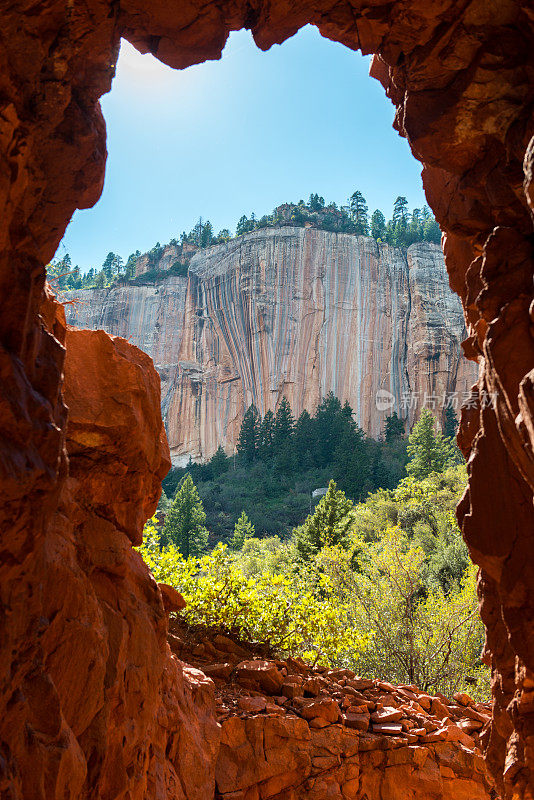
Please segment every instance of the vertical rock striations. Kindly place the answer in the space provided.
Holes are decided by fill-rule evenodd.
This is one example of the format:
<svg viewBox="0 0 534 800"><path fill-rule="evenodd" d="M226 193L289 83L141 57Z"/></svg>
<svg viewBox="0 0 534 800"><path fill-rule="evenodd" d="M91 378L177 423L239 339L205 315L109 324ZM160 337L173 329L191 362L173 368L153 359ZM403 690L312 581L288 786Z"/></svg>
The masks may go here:
<svg viewBox="0 0 534 800"><path fill-rule="evenodd" d="M110 290L88 290L66 294L79 297L83 303L69 306L68 320L78 326L99 327L129 338L153 357L162 378L163 407L171 451L176 460L190 454L197 458L208 458L221 443L230 453L235 445L244 411L253 402L263 414L286 396L296 414L313 409L330 390L351 404L360 425L374 437L382 431L384 418L393 408L411 423L423 403L442 413L444 396L457 392L458 407L476 377L476 367L462 357L460 343L466 334L461 305L449 288L441 248L427 243L413 244L407 250L377 243L371 238L323 231L312 228L283 227L259 230L195 254L190 263L187 293L184 278L167 277L154 286L125 286ZM377 391L391 392L394 407L377 407Z"/></svg>

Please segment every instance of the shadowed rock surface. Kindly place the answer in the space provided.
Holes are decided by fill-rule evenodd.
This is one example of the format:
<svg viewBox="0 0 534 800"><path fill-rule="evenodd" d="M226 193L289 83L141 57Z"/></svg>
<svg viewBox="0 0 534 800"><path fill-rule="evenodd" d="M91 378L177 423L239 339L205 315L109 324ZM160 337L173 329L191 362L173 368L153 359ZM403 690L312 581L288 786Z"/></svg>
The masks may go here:
<svg viewBox="0 0 534 800"><path fill-rule="evenodd" d="M424 403L441 416L445 397L461 406L477 377L477 365L464 359L460 344L467 334L459 298L450 291L441 248L429 243L415 244L406 249L376 243L372 238L306 228L284 227L257 231L196 253L191 259L188 278L169 275L151 285L66 291L65 298L79 300L66 306L67 321L77 327L100 328L128 339L152 356L162 380L162 408L173 461L185 464L189 458L209 458L221 444L229 454L234 451L245 409L253 402L263 415L286 396L296 416L305 408L312 412L329 391L350 404L361 427L376 438L383 432L385 416L394 409L412 425ZM376 399L379 388L391 393L396 402L393 408L377 409ZM170 261L165 252L162 269L168 268Z"/></svg>
<svg viewBox="0 0 534 800"><path fill-rule="evenodd" d="M1 791L8 798L133 798L173 797L198 797L209 778L210 735L199 733L193 693L164 682L164 629L159 630L163 601L145 573L139 584L133 554L124 550L124 578L104 569L102 613L128 620L108 636L112 648L68 647L72 616L51 612L68 602L85 606L88 577L72 584L48 580L71 556L57 559L56 548L70 538L69 553L93 574L81 540L70 531L92 517L92 481L83 486L83 498L68 500L69 467L64 373L65 343L61 325L45 296L45 265L51 260L75 209L94 205L102 189L106 154L105 127L98 100L110 88L121 35L176 69L219 56L230 30L247 27L263 50L287 38L307 23L316 24L323 35L375 56L371 70L396 106L395 125L422 164L426 197L444 233L445 260L452 287L459 294L468 323L466 354L480 363L478 390L499 395L494 409L477 400L463 415L460 442L468 459L469 485L458 514L472 557L479 566L482 615L487 628L486 656L493 669L493 721L485 753L502 797L524 800L534 795L534 630L534 346L532 309L534 178L534 22L531 6L519 0L466 0L401 0L372 2L320 0L304 3L227 0L183 3L92 0L82 4L51 0L44 9L24 0L4 8L0 33L0 378L0 581L5 612L0 623ZM84 675L92 675L95 656L107 682L98 702L98 735L86 742L82 728L95 709L79 720L69 712L69 695ZM111 466L110 501L100 498L98 506L109 507L121 528L100 516L94 521L105 555L114 552L126 522L140 516L112 506L117 477ZM196 730L201 772L174 754ZM164 730L174 739L166 751L175 771L157 770L157 784L150 766L163 752ZM162 709L153 729L139 724L146 701L151 710ZM107 356L100 364L104 373L118 368ZM109 452L102 457L120 464L120 453ZM151 635L139 645L138 625ZM123 680L141 673L155 680ZM165 717L165 708L177 710L173 720ZM119 392L123 373L117 371L115 387ZM148 459L154 478L160 468ZM131 494L132 505L146 500Z"/></svg>

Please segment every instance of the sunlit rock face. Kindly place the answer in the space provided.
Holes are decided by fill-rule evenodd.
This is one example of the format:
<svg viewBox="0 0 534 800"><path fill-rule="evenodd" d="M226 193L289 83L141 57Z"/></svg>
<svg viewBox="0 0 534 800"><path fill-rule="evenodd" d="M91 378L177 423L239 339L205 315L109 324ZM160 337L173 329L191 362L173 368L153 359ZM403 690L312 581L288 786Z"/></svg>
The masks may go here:
<svg viewBox="0 0 534 800"><path fill-rule="evenodd" d="M67 306L68 321L79 327L98 327L129 339L152 356L162 379L162 403L173 460L210 457L219 445L233 452L245 409L253 402L262 414L286 397L297 415L305 408L312 411L330 390L343 401L348 400L361 427L375 437L382 432L385 415L395 409L410 425L425 403L441 418L445 398L459 407L476 378L476 366L463 358L460 343L466 334L461 304L449 287L440 246L421 242L404 249L377 243L372 238L305 228L284 227L257 231L196 253L191 260L188 279L170 276L155 285L119 287L111 290L89 290L66 293L82 302Z"/></svg>

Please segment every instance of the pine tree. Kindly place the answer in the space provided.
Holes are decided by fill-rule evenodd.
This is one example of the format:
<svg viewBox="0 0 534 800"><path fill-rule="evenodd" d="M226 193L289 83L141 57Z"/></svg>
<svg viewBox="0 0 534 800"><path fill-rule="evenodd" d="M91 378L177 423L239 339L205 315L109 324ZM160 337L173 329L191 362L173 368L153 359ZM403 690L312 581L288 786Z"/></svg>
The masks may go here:
<svg viewBox="0 0 534 800"><path fill-rule="evenodd" d="M451 439L456 436L458 428L458 421L455 412L451 405L447 405L444 411L443 431L444 437Z"/></svg>
<svg viewBox="0 0 534 800"><path fill-rule="evenodd" d="M320 211L324 208L325 204L324 198L316 193L311 193L308 204L311 211Z"/></svg>
<svg viewBox="0 0 534 800"><path fill-rule="evenodd" d="M207 548L208 540L208 532L205 526L206 515L196 487L189 472L182 479L179 484L170 510L166 517L162 532L162 542L167 545L173 543L180 551L185 558L201 555Z"/></svg>
<svg viewBox="0 0 534 800"><path fill-rule="evenodd" d="M349 199L349 205L352 219L355 225L355 233L362 235L367 235L369 231L368 214L368 206L362 193L358 190L356 190Z"/></svg>
<svg viewBox="0 0 534 800"><path fill-rule="evenodd" d="M298 552L303 559L310 559L325 546L339 545L344 547L348 545L350 531L352 520L349 513L353 506L352 502L347 499L343 491L338 490L334 481L330 481L327 493L323 496L312 515L308 516L304 523L293 531L293 535Z"/></svg>
<svg viewBox="0 0 534 800"><path fill-rule="evenodd" d="M371 475L372 463L371 453L366 441L364 432L351 419L347 424L341 436L334 452L333 465L333 475L344 490L355 500L360 500L366 490Z"/></svg>
<svg viewBox="0 0 534 800"><path fill-rule="evenodd" d="M452 443L444 437L442 433L436 430L436 421L430 411L423 410L409 437L409 441L407 449L410 459L406 468L408 474L413 476L417 479L424 479L434 472L440 472L457 462L457 457Z"/></svg>
<svg viewBox="0 0 534 800"><path fill-rule="evenodd" d="M315 450L315 424L307 410L303 410L296 423L294 428L293 445L296 459L298 463L302 464L305 458L309 461L313 459L311 455Z"/></svg>
<svg viewBox="0 0 534 800"><path fill-rule="evenodd" d="M237 451L244 458L246 462L251 463L256 459L258 452L259 432L260 421L258 411L253 403L245 413L241 427L237 444Z"/></svg>
<svg viewBox="0 0 534 800"><path fill-rule="evenodd" d="M229 460L222 446L219 446L209 462L213 478L216 478L228 471L229 464Z"/></svg>
<svg viewBox="0 0 534 800"><path fill-rule="evenodd" d="M378 240L384 241L386 237L386 220L384 214L377 208L373 213L371 217L371 228L370 232L372 237Z"/></svg>
<svg viewBox="0 0 534 800"><path fill-rule="evenodd" d="M403 438L405 434L405 428L404 423L395 412L385 417L385 426L384 433L386 442L391 442Z"/></svg>
<svg viewBox="0 0 534 800"><path fill-rule="evenodd" d="M406 197L402 196L398 196L394 203L393 212L393 216L392 220L395 226L399 224L399 223L403 222L407 224L408 220L408 202Z"/></svg>
<svg viewBox="0 0 534 800"><path fill-rule="evenodd" d="M260 425L259 432L259 454L261 459L267 459L272 455L275 420L274 413L268 409Z"/></svg>
<svg viewBox="0 0 534 800"><path fill-rule="evenodd" d="M255 536L255 529L244 510L243 510L238 520L235 525L233 536L229 543L230 548L233 550L241 550L246 539L251 538Z"/></svg>
<svg viewBox="0 0 534 800"><path fill-rule="evenodd" d="M338 398L334 396L333 392L329 392L319 405L314 418L315 426L315 456L318 466L324 467L332 462L335 450L347 423L347 420L343 413L341 404Z"/></svg>
<svg viewBox="0 0 534 800"><path fill-rule="evenodd" d="M102 266L102 270L104 277L105 283L107 284L111 282L113 267L113 262L116 257L114 253L110 251L107 256Z"/></svg>
<svg viewBox="0 0 534 800"><path fill-rule="evenodd" d="M275 453L278 453L285 444L292 436L294 428L294 421L291 410L290 404L286 398L282 398L276 413L274 421L273 440L273 446Z"/></svg>

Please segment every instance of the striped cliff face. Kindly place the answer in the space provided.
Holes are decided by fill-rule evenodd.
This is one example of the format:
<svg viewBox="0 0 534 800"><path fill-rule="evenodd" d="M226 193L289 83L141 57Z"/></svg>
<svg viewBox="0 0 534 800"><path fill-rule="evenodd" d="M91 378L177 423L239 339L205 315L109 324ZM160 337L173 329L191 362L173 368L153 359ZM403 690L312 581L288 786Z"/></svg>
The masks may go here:
<svg viewBox="0 0 534 800"><path fill-rule="evenodd" d="M462 358L460 343L466 334L460 303L448 287L442 253L439 246L420 242L407 250L376 243L372 238L301 228L262 229L197 253L191 261L188 280L170 276L158 285L78 292L88 304L79 306L76 319L68 308L68 319L78 325L100 326L113 333L125 336L153 356L163 381L162 402L173 460L209 457L221 443L229 453L234 449L244 411L253 402L263 414L286 396L297 415L305 408L312 411L329 390L352 405L358 423L372 436L381 433L385 416L393 410L413 421L424 401L439 415L443 394L457 392L460 401L476 378L476 366ZM385 390L386 405L377 402L377 391Z"/></svg>

